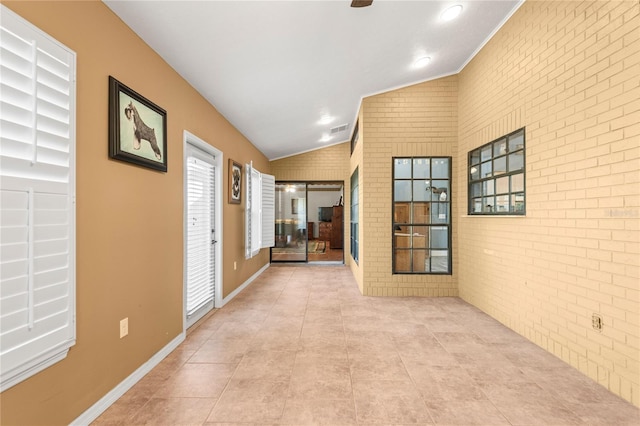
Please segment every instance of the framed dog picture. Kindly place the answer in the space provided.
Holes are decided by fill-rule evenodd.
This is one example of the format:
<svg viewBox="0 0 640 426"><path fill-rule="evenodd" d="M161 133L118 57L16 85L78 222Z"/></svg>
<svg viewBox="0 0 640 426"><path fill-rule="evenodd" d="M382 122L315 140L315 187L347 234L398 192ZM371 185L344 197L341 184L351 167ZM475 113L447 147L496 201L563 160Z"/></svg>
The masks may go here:
<svg viewBox="0 0 640 426"><path fill-rule="evenodd" d="M109 80L109 157L114 159L165 172L167 171L167 134L166 111L117 80L110 75Z"/></svg>
<svg viewBox="0 0 640 426"><path fill-rule="evenodd" d="M241 194L242 166L238 163L229 158L229 203L234 204L241 204Z"/></svg>

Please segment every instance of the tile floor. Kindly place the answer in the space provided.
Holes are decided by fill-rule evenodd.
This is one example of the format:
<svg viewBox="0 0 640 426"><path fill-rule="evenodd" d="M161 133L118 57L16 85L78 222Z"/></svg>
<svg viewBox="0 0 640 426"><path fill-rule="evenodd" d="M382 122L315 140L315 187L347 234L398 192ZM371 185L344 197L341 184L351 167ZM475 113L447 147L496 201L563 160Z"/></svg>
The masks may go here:
<svg viewBox="0 0 640 426"><path fill-rule="evenodd" d="M361 296L347 266L307 266L272 265L243 292L190 333L184 343L97 419L94 425L213 425L217 424L332 425L385 424L456 425L640 425L639 410L470 305L457 298L373 298Z"/></svg>

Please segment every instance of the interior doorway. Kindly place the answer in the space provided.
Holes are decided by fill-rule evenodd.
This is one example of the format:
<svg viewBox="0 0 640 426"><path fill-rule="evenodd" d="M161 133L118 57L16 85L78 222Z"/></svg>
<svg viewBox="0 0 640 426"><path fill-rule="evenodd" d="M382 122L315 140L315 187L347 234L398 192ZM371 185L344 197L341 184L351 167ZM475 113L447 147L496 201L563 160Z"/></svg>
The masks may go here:
<svg viewBox="0 0 640 426"><path fill-rule="evenodd" d="M188 328L219 304L221 291L216 284L220 282L220 257L217 251L217 244L221 237L221 163L222 153L195 136L185 131L184 138L184 233L185 237L184 246L184 329Z"/></svg>
<svg viewBox="0 0 640 426"><path fill-rule="evenodd" d="M284 182L280 181L276 183L275 230L275 246L271 250L271 262L344 263L344 208L343 203L344 191L344 183L339 181L305 182Z"/></svg>

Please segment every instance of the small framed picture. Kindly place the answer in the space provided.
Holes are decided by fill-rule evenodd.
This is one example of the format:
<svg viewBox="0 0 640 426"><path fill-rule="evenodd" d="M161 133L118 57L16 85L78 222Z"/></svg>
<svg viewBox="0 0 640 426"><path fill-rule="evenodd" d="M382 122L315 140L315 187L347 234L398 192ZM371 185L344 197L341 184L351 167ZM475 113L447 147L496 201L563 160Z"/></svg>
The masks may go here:
<svg viewBox="0 0 640 426"><path fill-rule="evenodd" d="M240 164L236 162L229 158L229 203L234 204L241 204L242 172L242 168Z"/></svg>
<svg viewBox="0 0 640 426"><path fill-rule="evenodd" d="M111 76L109 80L109 157L114 159L165 172L167 171L167 130L166 111Z"/></svg>

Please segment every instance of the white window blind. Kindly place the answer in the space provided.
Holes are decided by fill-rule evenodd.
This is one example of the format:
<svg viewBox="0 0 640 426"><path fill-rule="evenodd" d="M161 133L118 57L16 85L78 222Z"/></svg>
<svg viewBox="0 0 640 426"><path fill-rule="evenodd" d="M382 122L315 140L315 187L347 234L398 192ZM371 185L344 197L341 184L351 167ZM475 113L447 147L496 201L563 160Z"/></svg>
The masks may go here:
<svg viewBox="0 0 640 426"><path fill-rule="evenodd" d="M188 178L187 197L188 202L187 211L187 284L188 288L186 312L188 319L204 306L214 301L214 279L215 273L214 266L215 244L214 214L215 186L215 168L211 158L204 156L195 148L188 146L187 169Z"/></svg>
<svg viewBox="0 0 640 426"><path fill-rule="evenodd" d="M254 168L251 164L245 164L245 178L247 190L245 214L245 257L248 259L258 254L261 248L266 248L274 245L275 237L274 222L275 224L275 177L261 173Z"/></svg>
<svg viewBox="0 0 640 426"><path fill-rule="evenodd" d="M0 4L2 19L0 26L0 328L0 392L5 390L65 357L69 349L75 342L75 53L51 38Z"/></svg>

